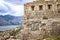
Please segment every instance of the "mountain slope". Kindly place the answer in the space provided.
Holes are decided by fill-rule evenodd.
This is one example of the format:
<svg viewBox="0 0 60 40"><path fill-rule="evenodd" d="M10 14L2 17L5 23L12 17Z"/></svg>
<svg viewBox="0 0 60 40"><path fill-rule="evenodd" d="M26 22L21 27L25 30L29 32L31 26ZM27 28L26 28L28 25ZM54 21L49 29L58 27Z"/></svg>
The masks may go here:
<svg viewBox="0 0 60 40"><path fill-rule="evenodd" d="M0 26L9 25L21 25L22 24L22 20L21 22L22 19L22 16L17 16L19 17L9 15L5 15L5 16L0 15Z"/></svg>

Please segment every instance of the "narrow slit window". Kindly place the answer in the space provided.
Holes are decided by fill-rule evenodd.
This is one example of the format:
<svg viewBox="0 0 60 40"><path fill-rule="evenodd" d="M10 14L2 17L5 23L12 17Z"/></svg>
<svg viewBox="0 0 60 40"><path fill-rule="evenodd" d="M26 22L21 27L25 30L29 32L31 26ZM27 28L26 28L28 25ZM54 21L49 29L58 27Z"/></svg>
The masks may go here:
<svg viewBox="0 0 60 40"><path fill-rule="evenodd" d="M60 4L58 4L57 7L58 13L60 13Z"/></svg>
<svg viewBox="0 0 60 40"><path fill-rule="evenodd" d="M48 5L48 9L51 9L52 7L52 5Z"/></svg>
<svg viewBox="0 0 60 40"><path fill-rule="evenodd" d="M31 6L31 8L34 12L34 7L36 6Z"/></svg>
<svg viewBox="0 0 60 40"><path fill-rule="evenodd" d="M40 5L39 8L39 10L43 10L43 5Z"/></svg>

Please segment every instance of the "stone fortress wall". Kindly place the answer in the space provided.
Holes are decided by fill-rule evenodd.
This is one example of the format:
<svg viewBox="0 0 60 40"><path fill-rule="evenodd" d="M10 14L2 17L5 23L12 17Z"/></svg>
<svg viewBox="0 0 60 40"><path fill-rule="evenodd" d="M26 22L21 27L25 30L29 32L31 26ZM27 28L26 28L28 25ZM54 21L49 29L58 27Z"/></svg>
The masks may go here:
<svg viewBox="0 0 60 40"><path fill-rule="evenodd" d="M60 27L60 0L38 0L28 3L24 4L24 16L23 21L24 29L27 28L32 29L30 30L34 30L39 29L37 30L41 31L41 33L46 32L49 33L50 32L51 34L51 31L53 28ZM56 32L57 34L57 31L53 32L55 33ZM46 33L44 33L44 34L45 34Z"/></svg>
<svg viewBox="0 0 60 40"><path fill-rule="evenodd" d="M34 2L28 3L24 5L25 6L25 18L29 18L29 19L32 18L32 19L35 19L33 18L34 17L36 18L37 17L37 18L42 18L44 16L48 17L48 18L56 18L56 17L60 17L60 13L58 12L59 11L60 3L59 1L34 1ZM28 17L29 16L29 17ZM35 16L36 16L36 17Z"/></svg>

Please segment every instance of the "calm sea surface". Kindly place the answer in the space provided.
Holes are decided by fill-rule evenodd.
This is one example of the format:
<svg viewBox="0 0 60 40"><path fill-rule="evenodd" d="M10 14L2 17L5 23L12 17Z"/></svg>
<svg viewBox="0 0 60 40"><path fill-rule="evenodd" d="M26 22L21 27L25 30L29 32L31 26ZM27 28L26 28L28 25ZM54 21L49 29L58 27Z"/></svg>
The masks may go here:
<svg viewBox="0 0 60 40"><path fill-rule="evenodd" d="M12 29L18 27L20 27L20 25L11 25L7 26L0 26L0 31L3 31Z"/></svg>

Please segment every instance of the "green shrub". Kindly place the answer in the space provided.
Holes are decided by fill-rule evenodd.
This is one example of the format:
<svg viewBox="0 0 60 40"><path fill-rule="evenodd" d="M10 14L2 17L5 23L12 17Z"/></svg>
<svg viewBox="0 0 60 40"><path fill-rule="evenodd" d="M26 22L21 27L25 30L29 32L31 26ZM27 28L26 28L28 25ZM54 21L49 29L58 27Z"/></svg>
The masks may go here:
<svg viewBox="0 0 60 40"><path fill-rule="evenodd" d="M56 39L54 40L60 40L60 36L56 37Z"/></svg>
<svg viewBox="0 0 60 40"><path fill-rule="evenodd" d="M10 32L10 36L14 36L18 34L18 33L22 28L21 26L19 29L15 31L16 30L14 30Z"/></svg>

